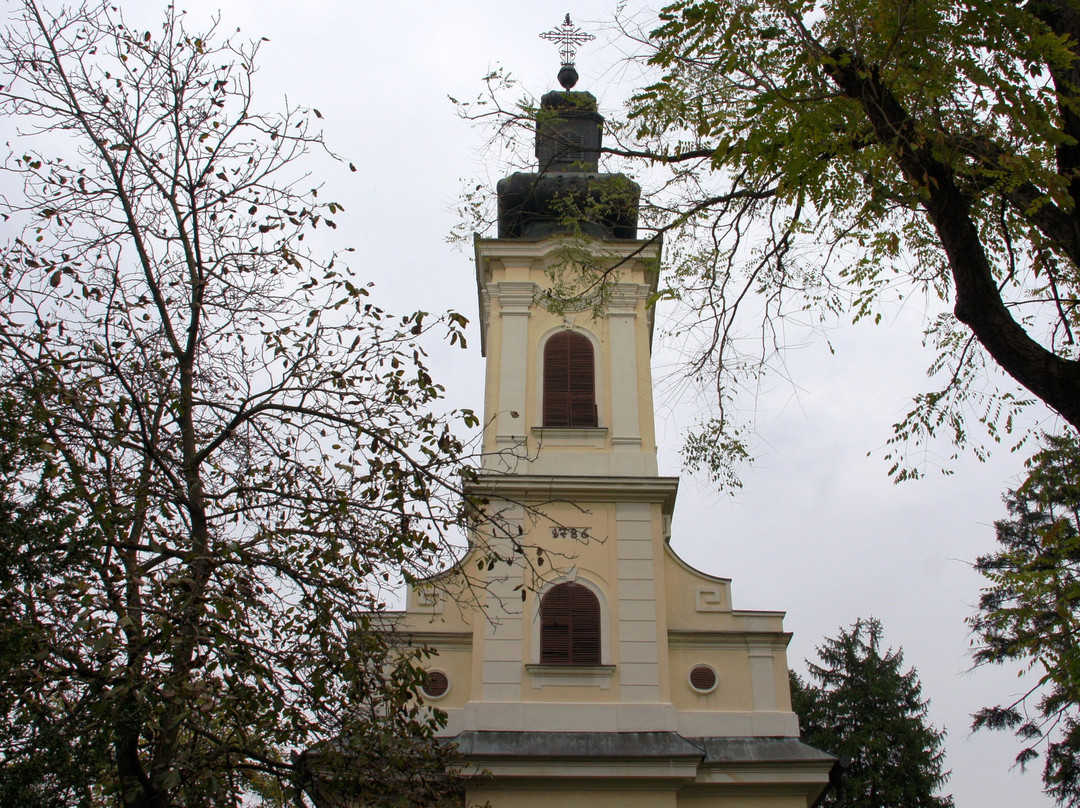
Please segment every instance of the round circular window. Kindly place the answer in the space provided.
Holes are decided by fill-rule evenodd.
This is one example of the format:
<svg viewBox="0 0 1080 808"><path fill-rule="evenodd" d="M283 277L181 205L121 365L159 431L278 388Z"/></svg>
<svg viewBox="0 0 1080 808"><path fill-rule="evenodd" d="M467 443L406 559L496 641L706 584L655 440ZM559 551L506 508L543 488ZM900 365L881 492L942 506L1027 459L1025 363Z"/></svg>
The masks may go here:
<svg viewBox="0 0 1080 808"><path fill-rule="evenodd" d="M712 692L716 687L718 682L716 672L710 665L700 664L695 666L689 671L688 678L691 687L696 691L703 694Z"/></svg>
<svg viewBox="0 0 1080 808"><path fill-rule="evenodd" d="M432 699L437 699L443 697L448 692L450 684L448 676L445 672L438 670L431 670L426 673L425 679L421 689L424 695Z"/></svg>

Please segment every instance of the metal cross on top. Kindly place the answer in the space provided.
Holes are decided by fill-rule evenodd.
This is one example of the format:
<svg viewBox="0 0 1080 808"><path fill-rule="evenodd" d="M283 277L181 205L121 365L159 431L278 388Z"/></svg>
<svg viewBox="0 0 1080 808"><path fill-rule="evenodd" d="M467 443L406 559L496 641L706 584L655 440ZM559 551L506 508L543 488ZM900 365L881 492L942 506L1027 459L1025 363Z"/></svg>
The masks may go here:
<svg viewBox="0 0 1080 808"><path fill-rule="evenodd" d="M570 67L574 65L574 59L578 46L597 38L593 35L585 32L575 26L571 21L570 15L566 14L564 22L558 27L550 31L541 33L540 37L546 40L554 42L559 45L562 63L563 67Z"/></svg>

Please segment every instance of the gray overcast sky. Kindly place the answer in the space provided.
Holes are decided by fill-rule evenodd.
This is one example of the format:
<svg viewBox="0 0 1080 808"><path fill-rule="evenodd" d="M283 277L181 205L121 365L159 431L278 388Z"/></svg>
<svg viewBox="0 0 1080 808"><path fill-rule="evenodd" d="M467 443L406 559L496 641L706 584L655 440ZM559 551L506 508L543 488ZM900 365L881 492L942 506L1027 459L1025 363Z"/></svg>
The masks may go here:
<svg viewBox="0 0 1080 808"><path fill-rule="evenodd" d="M735 608L786 610L788 630L794 632L788 659L797 670L823 637L863 615L882 619L889 644L903 647L907 664L917 667L935 726L947 728L949 786L959 808L993 805L1051 806L1040 790L1038 767L1024 775L1010 768L1017 746L1009 734L968 733L971 711L1006 699L1021 688L1012 670L970 672L965 621L981 584L968 565L993 546L992 521L1004 514L999 494L1015 481L1023 460L1004 449L988 464L961 462L950 478L931 473L925 481L894 486L887 477L882 447L913 394L927 388L924 371L932 357L920 344L922 311L905 311L892 324L839 328L829 336L837 355L831 355L824 339L810 339L787 359L797 390L778 382L758 400L757 462L744 476L745 488L733 497L717 494L706 483L683 476L672 545L687 561L710 573L734 578ZM321 109L330 145L360 169L327 175L327 194L347 207L339 229L357 249L353 265L377 282L375 299L392 310L456 308L475 320L476 297L470 255L444 242L457 220L454 207L464 180L479 177L493 182L506 170L480 153L486 134L458 120L447 95L470 99L482 90L481 76L499 64L521 79L523 89L536 96L555 86L557 50L537 35L557 25L566 12L599 38L579 52L580 88L592 91L608 113L617 110L631 77L621 64L621 45L600 25L615 13L615 0L581 0L572 6L540 0L527 3L463 0L452 2L316 2L312 0L202 0L177 4L191 13L194 31L222 4L222 29L268 39L261 56L256 107L273 108L288 100ZM482 364L475 328L469 352L439 351L434 365L455 406L482 407ZM685 403L657 408L662 473L678 475L681 434L698 405ZM128 1L129 23L156 24L154 1Z"/></svg>

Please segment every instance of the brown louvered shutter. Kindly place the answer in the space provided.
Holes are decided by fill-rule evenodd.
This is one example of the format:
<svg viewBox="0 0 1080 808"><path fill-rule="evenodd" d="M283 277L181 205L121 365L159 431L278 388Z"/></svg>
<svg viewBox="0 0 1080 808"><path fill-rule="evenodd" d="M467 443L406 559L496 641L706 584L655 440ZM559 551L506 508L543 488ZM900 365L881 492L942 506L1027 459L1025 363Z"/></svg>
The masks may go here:
<svg viewBox="0 0 1080 808"><path fill-rule="evenodd" d="M422 688L423 692L429 696L435 698L443 696L449 689L449 679L445 672L438 670L433 670L425 672Z"/></svg>
<svg viewBox="0 0 1080 808"><path fill-rule="evenodd" d="M706 665L697 665L691 669L689 676L689 680L693 688L701 692L709 692L716 686L717 680L716 673L713 668Z"/></svg>
<svg viewBox="0 0 1080 808"><path fill-rule="evenodd" d="M595 395L595 366L592 344L585 336L569 331L564 331L551 337L545 345L544 364L543 427L596 427L598 423Z"/></svg>
<svg viewBox="0 0 1080 808"><path fill-rule="evenodd" d="M587 588L579 584L567 583L554 587L546 593L541 602L541 634L540 638L541 664L558 665L600 665L600 612L598 598Z"/></svg>

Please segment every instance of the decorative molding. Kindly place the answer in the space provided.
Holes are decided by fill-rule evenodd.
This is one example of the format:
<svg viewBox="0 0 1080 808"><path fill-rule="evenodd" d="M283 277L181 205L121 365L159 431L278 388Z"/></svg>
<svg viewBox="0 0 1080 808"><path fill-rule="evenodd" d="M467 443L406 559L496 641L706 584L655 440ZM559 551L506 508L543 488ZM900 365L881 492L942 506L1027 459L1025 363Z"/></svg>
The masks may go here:
<svg viewBox="0 0 1080 808"><path fill-rule="evenodd" d="M614 283L608 303L608 316L634 316L637 303L648 299L650 288L642 284L624 283Z"/></svg>
<svg viewBox="0 0 1080 808"><path fill-rule="evenodd" d="M516 502L560 501L573 502L643 502L660 504L663 513L670 514L673 509L680 479L672 477L572 476L560 476L513 474L499 475L482 470L477 480L466 483L466 493L473 496L496 497Z"/></svg>
<svg viewBox="0 0 1080 808"><path fill-rule="evenodd" d="M758 658L766 658L770 660L775 659L775 653L776 649L775 644L766 639L756 638L752 639L748 639L748 654L751 659Z"/></svg>
<svg viewBox="0 0 1080 808"><path fill-rule="evenodd" d="M559 254L572 256L568 238L557 236L550 236L538 240L485 238L476 235L473 242L477 292L481 296L494 275L493 266L552 260ZM662 238L645 240L606 240L597 243L602 251L597 257L609 258L613 264L626 262L630 270L644 271L647 295L655 294L659 284L658 264L662 249ZM480 342L483 355L487 356L487 318L480 317ZM651 346L655 320L655 307L647 307L645 315Z"/></svg>
<svg viewBox="0 0 1080 808"><path fill-rule="evenodd" d="M444 610L444 606L443 599L440 592L434 589L426 588L415 588L416 605L421 609L428 613L435 614L441 614Z"/></svg>
<svg viewBox="0 0 1080 808"><path fill-rule="evenodd" d="M538 240L485 238L477 237L474 243L478 269L492 259L532 259L545 258L552 253L567 252L568 238L555 236ZM601 252L597 257L608 257L615 261L624 261L634 256L644 262L657 261L661 252L661 241L631 240L621 241L605 239L601 244Z"/></svg>
<svg viewBox="0 0 1080 808"><path fill-rule="evenodd" d="M537 288L536 284L530 281L503 281L488 284L487 288L490 296L498 300L500 307L500 315L519 315L528 316L534 303Z"/></svg>
<svg viewBox="0 0 1080 808"><path fill-rule="evenodd" d="M789 632L758 632L731 630L725 631L700 631L671 629L667 633L669 648L678 649L731 648L746 650L752 645L759 647L766 646L774 650L785 650L792 636Z"/></svg>
<svg viewBox="0 0 1080 808"><path fill-rule="evenodd" d="M479 308L481 316L481 322L484 326L486 332L486 324L490 321L491 301L491 296L487 287L483 286L478 289L478 294ZM486 356L486 345L482 355Z"/></svg>
<svg viewBox="0 0 1080 808"><path fill-rule="evenodd" d="M732 610L728 597L728 587L721 585L715 586L695 587L695 607L697 612L726 612Z"/></svg>
<svg viewBox="0 0 1080 808"><path fill-rule="evenodd" d="M547 686L583 686L598 687L602 690L610 689L612 678L616 669L616 665L574 666L564 666L529 664L525 666L535 690Z"/></svg>
<svg viewBox="0 0 1080 808"><path fill-rule="evenodd" d="M473 643L473 632L460 632L456 631L444 632L433 630L419 630L415 631L401 631L398 635L404 638L409 642L419 645L429 646L437 650L440 647L471 648Z"/></svg>
<svg viewBox="0 0 1080 808"><path fill-rule="evenodd" d="M532 427L531 431L539 442L539 448L550 447L585 446L602 449L609 431L607 427L581 427L577 428L549 427Z"/></svg>

